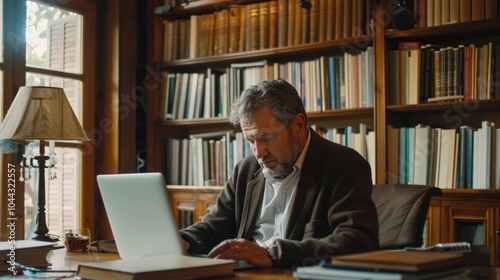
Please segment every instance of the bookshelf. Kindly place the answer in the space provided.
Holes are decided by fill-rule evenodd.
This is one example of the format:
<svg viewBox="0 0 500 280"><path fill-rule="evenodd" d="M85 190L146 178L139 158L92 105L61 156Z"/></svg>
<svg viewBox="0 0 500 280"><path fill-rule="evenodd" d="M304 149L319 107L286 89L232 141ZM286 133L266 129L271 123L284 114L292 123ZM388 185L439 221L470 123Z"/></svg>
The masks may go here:
<svg viewBox="0 0 500 280"><path fill-rule="evenodd" d="M494 45L500 43L500 21L498 17L480 19L450 24L427 26L421 17L426 14L419 12L416 20L418 27L404 31L391 30L388 23L391 17L387 7L395 3L387 0L375 5L372 1L359 1L365 10L361 12L365 26L369 21L365 15L373 16L373 28L346 37L326 39L303 43L223 54L164 60L163 37L164 20L188 20L190 16L214 13L224 6L225 1L194 1L184 5L177 5L170 13L160 0L148 5L155 14L152 20L155 26L153 56L161 72L182 73L204 72L208 67L224 73L234 63L242 64L265 60L271 65L277 65L300 61L314 60L324 56L342 56L346 53L363 52L372 46L374 69L372 76L374 87L373 105L365 107L320 110L316 112L308 112L309 123L326 128L366 124L375 131L375 183L386 183L399 180L400 174L394 170L394 153L389 133L391 128L414 127L420 124L434 128L457 129L463 125L479 128L485 119L500 124L500 98L477 99L405 105L392 102L391 97L394 80L391 76L391 51L398 50L400 43L410 42L455 47L472 44L482 46L490 42ZM448 184L443 190L443 196L433 198L429 211L426 243L430 245L441 242L470 241L487 246L490 250L492 264L500 266L500 185L493 183L488 189L458 189ZM163 172L167 171L166 152L166 140L176 138L188 138L194 134L231 130L236 133L238 128L231 127L225 117L181 119L163 119L159 112L161 89L157 89L148 99L148 156L148 169ZM180 186L176 184L170 187L175 206L179 205L179 209L192 212L193 223L208 210L207 205L213 202L221 186ZM266 1L239 1L240 6L261 3ZM475 232L475 239L470 239L471 232ZM415 9L424 9L416 4ZM267 70L268 74L275 70ZM429 1L414 1L418 3Z"/></svg>
<svg viewBox="0 0 500 280"><path fill-rule="evenodd" d="M422 45L431 44L438 50L444 47L456 48L473 44L479 48L491 42L493 46L500 43L500 38L497 31L500 26L498 7L495 7L495 16L487 16L486 11L481 19L464 21L451 24L427 25L418 15L425 17L426 13L416 13L415 21L420 25L412 29L400 31L390 29L382 24L377 24L375 42L376 75L382 73L376 80L379 99L375 106L377 141L377 180L394 183L401 180L401 173L398 169L401 165L401 159L394 160L394 154L402 156L393 150L395 142L391 138L391 128L413 128L419 125L429 126L433 129L452 129L458 132L462 126L480 128L483 121L488 120L497 124L500 122L500 101L498 94L485 98L478 95L472 98L456 101L429 103L418 102L417 104L409 105L394 102L395 79L391 72L393 65L391 53L398 50L401 44L417 42ZM484 245L489 247L491 264L498 266L500 262L499 256L500 226L500 193L498 181L491 180L491 185L484 189L478 189L478 182L470 188L457 188L458 178L455 173L451 173L453 178L442 185L443 195L432 198L428 216L426 238L427 245L443 242L467 241L477 245ZM384 5L388 5L392 1L384 1L375 7L375 14L381 14L385 10ZM438 185L441 181L432 180L438 171L430 171L430 184ZM415 1L416 7L432 1ZM458 146L452 156L459 157ZM452 159L448 164L454 168ZM430 154L438 154L435 150ZM419 47L421 55L423 49ZM488 0L484 3L493 3Z"/></svg>

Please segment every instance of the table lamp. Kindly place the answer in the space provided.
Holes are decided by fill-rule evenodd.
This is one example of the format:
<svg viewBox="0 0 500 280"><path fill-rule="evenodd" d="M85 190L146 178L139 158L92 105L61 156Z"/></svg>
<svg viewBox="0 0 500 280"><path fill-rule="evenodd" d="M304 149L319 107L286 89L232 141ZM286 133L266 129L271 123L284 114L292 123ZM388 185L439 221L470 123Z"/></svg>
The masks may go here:
<svg viewBox="0 0 500 280"><path fill-rule="evenodd" d="M38 205L36 221L36 227L32 239L44 241L54 241L47 233L49 231L46 223L45 210L45 169L52 166L47 166L47 161L50 157L45 155L45 140L52 144L54 140L67 140L86 141L90 140L83 129L71 107L69 102L62 88L38 86L25 86L20 88L3 121L0 127L0 139L6 139L18 141L39 141L39 153L32 156L28 159L24 154L24 166L36 167L38 170Z"/></svg>

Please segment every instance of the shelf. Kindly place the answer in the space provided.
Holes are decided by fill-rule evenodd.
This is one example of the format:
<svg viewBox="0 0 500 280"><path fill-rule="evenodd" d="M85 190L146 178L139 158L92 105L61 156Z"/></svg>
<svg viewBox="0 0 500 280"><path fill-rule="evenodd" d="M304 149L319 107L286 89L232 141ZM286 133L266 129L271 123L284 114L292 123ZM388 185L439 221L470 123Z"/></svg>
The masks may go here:
<svg viewBox="0 0 500 280"><path fill-rule="evenodd" d="M233 63L243 63L262 60L267 60L270 62L283 62L305 60L317 58L322 55L332 56L336 54L339 55L345 52L359 52L365 49L372 44L372 36L365 35L357 37L338 40L304 44L300 45L265 49L253 51L249 51L242 53L235 53L205 57L182 59L166 62L161 64L161 68L178 72L181 71L189 71L205 69L209 67L215 69L228 67Z"/></svg>
<svg viewBox="0 0 500 280"><path fill-rule="evenodd" d="M431 27L413 29L402 31L396 31L392 30L386 32L386 39L422 39L437 38L441 41L447 37L459 36L462 38L467 38L469 41L471 37L477 37L498 36L500 28L500 18L490 19L451 24Z"/></svg>
<svg viewBox="0 0 500 280"><path fill-rule="evenodd" d="M443 196L439 196L433 197L433 199L440 200L447 200L468 201L472 201L476 202L481 201L500 201L500 189L442 189Z"/></svg>
<svg viewBox="0 0 500 280"><path fill-rule="evenodd" d="M229 118L217 117L219 118L203 118L191 119L169 120L164 121L158 120L156 122L157 125L164 127L205 127L224 126L230 128L239 129L233 127L229 122ZM339 110L332 110L321 112L313 112L307 113L308 120L312 121L328 119L334 119L338 118L343 119L351 117L355 118L368 117L373 117L373 108L372 107L368 108L347 109Z"/></svg>
<svg viewBox="0 0 500 280"><path fill-rule="evenodd" d="M227 0L218 0L206 1L195 0L191 1L186 1L188 4L172 7L170 5L166 6L160 6L155 8L153 13L157 16L160 16L167 19L172 19L187 18L191 15L197 15L211 13L225 9L226 9L232 5L245 5L268 1L266 0L239 0L235 1ZM298 6L298 0L297 3Z"/></svg>
<svg viewBox="0 0 500 280"><path fill-rule="evenodd" d="M180 126L187 127L192 126L207 125L230 125L229 120L228 118L223 118L217 117L219 118L204 118L190 119L170 120L162 121L160 120L156 121L157 124L165 126Z"/></svg>
<svg viewBox="0 0 500 280"><path fill-rule="evenodd" d="M415 113L428 112L443 112L451 109L456 110L461 110L478 112L485 111L496 111L500 110L500 99L492 99L488 100L475 100L455 102L437 103L429 103L413 105L387 105L387 112Z"/></svg>
<svg viewBox="0 0 500 280"><path fill-rule="evenodd" d="M167 185L167 189L172 192L179 192L200 193L214 193L218 194L223 188L223 186L196 186L176 185Z"/></svg>
<svg viewBox="0 0 500 280"><path fill-rule="evenodd" d="M314 121L315 120L319 119L332 118L353 117L368 116L372 116L373 114L373 108L371 107L369 108L362 108L350 109L336 110L332 110L321 112L315 112L307 113L308 120Z"/></svg>

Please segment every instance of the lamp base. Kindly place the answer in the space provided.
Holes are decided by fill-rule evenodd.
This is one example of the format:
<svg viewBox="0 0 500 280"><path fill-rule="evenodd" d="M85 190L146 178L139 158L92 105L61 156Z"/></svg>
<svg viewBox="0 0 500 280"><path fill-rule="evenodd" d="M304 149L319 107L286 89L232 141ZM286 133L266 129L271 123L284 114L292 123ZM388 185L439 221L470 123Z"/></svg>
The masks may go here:
<svg viewBox="0 0 500 280"><path fill-rule="evenodd" d="M42 241L49 242L58 242L59 240L60 239L56 236L52 235L42 235L36 234L32 236L32 240Z"/></svg>

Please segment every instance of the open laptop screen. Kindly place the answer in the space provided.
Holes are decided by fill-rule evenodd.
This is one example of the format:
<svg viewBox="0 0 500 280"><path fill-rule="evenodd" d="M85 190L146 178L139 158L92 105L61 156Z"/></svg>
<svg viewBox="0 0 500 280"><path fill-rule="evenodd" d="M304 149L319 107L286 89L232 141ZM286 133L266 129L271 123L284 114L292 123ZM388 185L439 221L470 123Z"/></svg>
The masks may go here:
<svg viewBox="0 0 500 280"><path fill-rule="evenodd" d="M161 173L133 173L129 174L97 175L97 181L120 257L125 260L150 256L173 254L183 255L183 249L177 225L175 221L164 177Z"/></svg>

